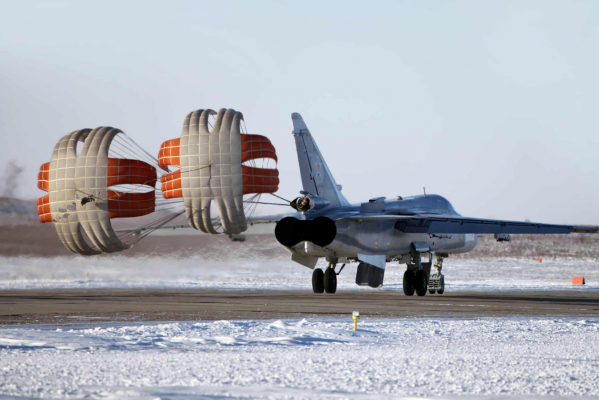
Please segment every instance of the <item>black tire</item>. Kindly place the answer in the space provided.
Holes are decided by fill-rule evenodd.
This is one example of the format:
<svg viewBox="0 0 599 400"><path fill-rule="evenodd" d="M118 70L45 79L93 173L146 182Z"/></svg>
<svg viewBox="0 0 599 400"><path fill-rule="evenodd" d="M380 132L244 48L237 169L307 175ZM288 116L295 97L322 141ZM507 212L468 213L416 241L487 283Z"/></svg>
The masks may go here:
<svg viewBox="0 0 599 400"><path fill-rule="evenodd" d="M444 288L445 290L444 283L444 277L442 276L439 283L440 289L436 292L440 295L444 293Z"/></svg>
<svg viewBox="0 0 599 400"><path fill-rule="evenodd" d="M336 292L337 284L337 276L334 269L332 268L327 268L324 274L324 289L326 293L333 294Z"/></svg>
<svg viewBox="0 0 599 400"><path fill-rule="evenodd" d="M403 290L405 295L408 296L413 296L414 292L414 280L415 276L414 273L410 270L406 270L403 277Z"/></svg>
<svg viewBox="0 0 599 400"><path fill-rule="evenodd" d="M424 270L418 270L415 275L414 286L417 295L420 296L424 296L426 295L428 283L426 274Z"/></svg>
<svg viewBox="0 0 599 400"><path fill-rule="evenodd" d="M435 290L431 289L429 289L429 294L434 294L437 292Z"/></svg>
<svg viewBox="0 0 599 400"><path fill-rule="evenodd" d="M312 282L313 292L316 293L323 293L324 291L324 274L322 270L323 269L314 269L312 276Z"/></svg>

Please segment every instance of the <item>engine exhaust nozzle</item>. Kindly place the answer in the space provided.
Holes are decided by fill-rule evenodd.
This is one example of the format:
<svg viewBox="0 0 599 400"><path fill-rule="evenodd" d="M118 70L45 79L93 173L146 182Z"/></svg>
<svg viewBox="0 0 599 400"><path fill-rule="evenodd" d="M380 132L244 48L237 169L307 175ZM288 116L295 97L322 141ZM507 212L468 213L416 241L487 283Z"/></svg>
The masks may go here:
<svg viewBox="0 0 599 400"><path fill-rule="evenodd" d="M335 222L329 218L325 217L319 217L313 220L301 220L291 217L286 217L277 223L275 230L275 235L279 243L287 247L292 247L303 241L309 241L320 247L326 246L333 242L337 232Z"/></svg>

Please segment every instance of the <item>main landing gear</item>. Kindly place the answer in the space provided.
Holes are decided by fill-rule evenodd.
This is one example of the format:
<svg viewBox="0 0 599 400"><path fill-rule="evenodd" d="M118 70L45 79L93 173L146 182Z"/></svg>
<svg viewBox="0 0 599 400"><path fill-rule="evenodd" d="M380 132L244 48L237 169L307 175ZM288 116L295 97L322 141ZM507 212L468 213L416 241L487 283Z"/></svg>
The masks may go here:
<svg viewBox="0 0 599 400"><path fill-rule="evenodd" d="M404 274L403 281L403 286L404 294L408 296L413 296L415 292L419 296L423 296L426 294L427 284L428 284L426 274L424 270L420 270L414 271L407 269Z"/></svg>
<svg viewBox="0 0 599 400"><path fill-rule="evenodd" d="M419 296L425 296L427 291L431 294L443 294L445 289L444 284L444 277L441 273L443 258L441 255L435 255L435 262L434 266L437 272L429 277L432 260L426 264L422 262L420 253L414 252L411 258L411 262L408 266L403 277L403 286L404 294L408 296L413 296L415 292Z"/></svg>
<svg viewBox="0 0 599 400"><path fill-rule="evenodd" d="M419 296L425 296L428 284L428 274L422 262L420 253L413 251L411 258L411 263L408 265L403 277L403 286L404 294L408 296L413 296L415 292Z"/></svg>
<svg viewBox="0 0 599 400"><path fill-rule="evenodd" d="M314 293L321 293L325 292L331 294L336 293L337 285L337 275L340 274L345 265L344 263L339 272L335 272L335 266L337 265L330 262L324 272L322 269L315 268L313 272L312 279L312 285Z"/></svg>

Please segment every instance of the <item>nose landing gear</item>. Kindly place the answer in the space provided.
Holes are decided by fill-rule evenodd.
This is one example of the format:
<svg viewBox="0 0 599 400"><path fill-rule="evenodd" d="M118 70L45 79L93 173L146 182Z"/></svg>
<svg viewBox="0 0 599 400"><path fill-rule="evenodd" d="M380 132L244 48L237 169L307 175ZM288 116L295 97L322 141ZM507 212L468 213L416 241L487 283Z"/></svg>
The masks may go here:
<svg viewBox="0 0 599 400"><path fill-rule="evenodd" d="M428 289L430 294L443 294L445 289L444 279L444 275L441 273L443 261L443 256L437 254L434 266L436 270L435 274L431 275L428 284Z"/></svg>

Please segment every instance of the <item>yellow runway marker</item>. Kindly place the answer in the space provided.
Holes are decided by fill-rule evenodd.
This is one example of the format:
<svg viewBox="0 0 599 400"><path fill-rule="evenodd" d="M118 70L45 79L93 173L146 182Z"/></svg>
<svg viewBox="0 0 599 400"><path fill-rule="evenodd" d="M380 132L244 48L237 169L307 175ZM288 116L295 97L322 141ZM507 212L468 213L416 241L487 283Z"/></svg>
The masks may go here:
<svg viewBox="0 0 599 400"><path fill-rule="evenodd" d="M359 318L359 311L353 311L352 316L352 318L354 322L354 331L357 331L357 325Z"/></svg>

